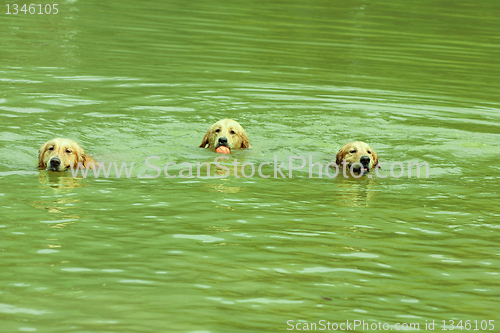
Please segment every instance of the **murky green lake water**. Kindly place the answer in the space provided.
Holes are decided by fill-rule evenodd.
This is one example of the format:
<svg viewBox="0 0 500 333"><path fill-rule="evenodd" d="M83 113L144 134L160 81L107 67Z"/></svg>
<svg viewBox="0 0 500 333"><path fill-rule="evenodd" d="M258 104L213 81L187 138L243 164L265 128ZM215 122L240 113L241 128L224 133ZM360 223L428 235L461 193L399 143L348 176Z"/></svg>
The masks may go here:
<svg viewBox="0 0 500 333"><path fill-rule="evenodd" d="M438 331L469 319L475 328L499 332L500 267L500 175L500 3L496 0L475 2L395 1L183 1L109 2L68 0L58 4L58 14L6 14L8 2L3 2L0 24L0 316L2 332L280 332L328 322L340 324L357 320L385 324L395 331L401 323L419 323L421 332L434 320ZM253 148L232 154L227 163L286 162L291 155L326 164L343 144L357 139L369 143L385 163L429 163L429 177L392 177L388 166L379 171L383 177L355 179L309 177L308 168L293 171L293 178L273 177L273 164L263 169L271 178L251 177L137 178L156 171L144 164L148 156L158 156L154 164L211 162L218 154L197 147L210 124L225 117L238 120L248 133ZM136 163L131 178L73 178L69 172L62 174L36 170L38 147L55 136L77 140L98 161Z"/></svg>

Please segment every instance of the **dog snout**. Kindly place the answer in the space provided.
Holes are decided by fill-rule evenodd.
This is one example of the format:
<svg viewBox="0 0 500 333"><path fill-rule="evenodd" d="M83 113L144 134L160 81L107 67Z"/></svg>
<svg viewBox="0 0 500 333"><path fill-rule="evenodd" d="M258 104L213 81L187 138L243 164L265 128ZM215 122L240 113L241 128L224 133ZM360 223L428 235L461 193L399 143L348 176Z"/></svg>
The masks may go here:
<svg viewBox="0 0 500 333"><path fill-rule="evenodd" d="M59 158L55 157L50 160L50 165L53 167L57 167L61 164L61 160Z"/></svg>
<svg viewBox="0 0 500 333"><path fill-rule="evenodd" d="M365 167L369 166L370 162L370 157L368 156L362 156L360 159L360 163Z"/></svg>
<svg viewBox="0 0 500 333"><path fill-rule="evenodd" d="M226 137L221 137L218 139L219 145L227 146L228 140Z"/></svg>

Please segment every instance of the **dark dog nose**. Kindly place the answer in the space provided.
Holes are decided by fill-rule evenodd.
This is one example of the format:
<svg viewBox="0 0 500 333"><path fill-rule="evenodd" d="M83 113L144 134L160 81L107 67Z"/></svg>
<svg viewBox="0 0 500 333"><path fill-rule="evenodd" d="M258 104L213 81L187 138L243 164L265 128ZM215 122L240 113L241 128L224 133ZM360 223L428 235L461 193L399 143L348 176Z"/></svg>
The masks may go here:
<svg viewBox="0 0 500 333"><path fill-rule="evenodd" d="M50 161L50 165L54 167L56 167L60 165L61 164L61 160L58 158L52 158Z"/></svg>
<svg viewBox="0 0 500 333"><path fill-rule="evenodd" d="M370 157L368 156L362 156L360 159L360 163L365 167L367 167L369 165L370 161Z"/></svg>
<svg viewBox="0 0 500 333"><path fill-rule="evenodd" d="M220 137L218 141L220 145L227 145L228 140L227 139L226 137Z"/></svg>

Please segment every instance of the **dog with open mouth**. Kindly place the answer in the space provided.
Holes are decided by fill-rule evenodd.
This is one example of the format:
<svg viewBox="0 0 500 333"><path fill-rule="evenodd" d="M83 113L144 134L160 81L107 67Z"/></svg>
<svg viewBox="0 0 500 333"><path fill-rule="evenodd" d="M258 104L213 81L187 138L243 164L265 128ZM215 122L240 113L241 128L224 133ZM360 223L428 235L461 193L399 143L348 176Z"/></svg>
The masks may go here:
<svg viewBox="0 0 500 333"><path fill-rule="evenodd" d="M199 147L206 148L218 151L222 151L222 147L228 147L224 151L236 149L242 149L250 147L248 137L244 129L237 121L230 119L224 119L217 122L211 126L205 135Z"/></svg>
<svg viewBox="0 0 500 333"><path fill-rule="evenodd" d="M85 153L85 152L81 146L73 140L60 138L56 138L49 141L42 145L39 150L38 163L38 168L46 170L59 172L68 170L72 165L75 169L80 162L83 166L83 167L91 169L97 165L94 159Z"/></svg>
<svg viewBox="0 0 500 333"><path fill-rule="evenodd" d="M359 175L366 174L378 166L378 156L375 152L369 145L364 142L358 141L354 141L356 142L351 142L343 146L338 152L336 156L336 165L342 167L345 162L348 168L354 173Z"/></svg>

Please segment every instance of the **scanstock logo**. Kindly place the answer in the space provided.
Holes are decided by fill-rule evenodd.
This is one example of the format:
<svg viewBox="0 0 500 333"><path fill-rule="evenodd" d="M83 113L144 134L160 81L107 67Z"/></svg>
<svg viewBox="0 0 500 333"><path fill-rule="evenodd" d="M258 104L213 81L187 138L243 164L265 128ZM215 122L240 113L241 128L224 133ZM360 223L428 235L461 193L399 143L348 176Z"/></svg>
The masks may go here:
<svg viewBox="0 0 500 333"><path fill-rule="evenodd" d="M406 176L410 178L429 178L429 164L425 162L394 162L389 165L389 174L379 172L382 167L386 169L388 163L381 162L372 170L368 170L360 163L347 164L344 160L339 166L334 162L325 163L313 162L312 156L305 157L301 156L289 156L286 162L278 162L278 156L274 155L274 160L257 164L250 162L241 163L235 158L231 164L226 163L222 164L223 160L229 160L228 156L217 156L213 162L198 162L166 163L161 167L150 163L154 160L160 161L160 156L150 156L145 159L144 164L148 169L147 173L134 175L135 162L128 163L124 162L91 163L85 166L80 162L76 167L70 168L73 177L77 178L79 175L84 178L92 177L97 178L123 178L156 178L160 177L173 178L226 178L230 176L237 178L251 178L255 177L266 178L293 178L294 172L301 172L308 171L309 178L334 178L338 177L351 178L372 177L383 178L400 178ZM216 170L215 175L211 173Z"/></svg>

